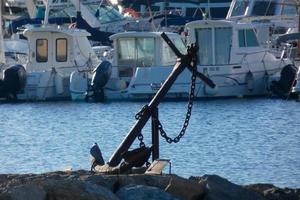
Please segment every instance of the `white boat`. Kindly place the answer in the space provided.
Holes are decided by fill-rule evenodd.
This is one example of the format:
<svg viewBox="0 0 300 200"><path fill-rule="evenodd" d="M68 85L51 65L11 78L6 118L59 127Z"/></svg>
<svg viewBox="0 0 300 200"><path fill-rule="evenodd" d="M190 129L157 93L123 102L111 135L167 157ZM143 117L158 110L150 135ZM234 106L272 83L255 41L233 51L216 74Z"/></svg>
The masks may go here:
<svg viewBox="0 0 300 200"><path fill-rule="evenodd" d="M243 0L232 0L226 19L245 23L249 23L254 24L259 43L268 48L272 49L273 53L279 57L284 46L280 46L276 41L279 36L286 34L290 34L299 32L299 20L298 5L296 1L292 0L251 0L247 1ZM291 54L292 58L296 56L297 46L293 50L294 53Z"/></svg>
<svg viewBox="0 0 300 200"><path fill-rule="evenodd" d="M269 52L270 50L259 45L257 38L252 25L248 23L239 23L232 21L225 21L202 20L189 23L185 26L188 32L187 40L188 44L195 43L200 47L198 55L199 60L198 67L198 71L208 76L217 86L213 90L198 80L196 83L196 88L195 97L200 98L225 97L234 97L268 95L271 82L283 68L292 64L291 60L285 57L277 58L273 54ZM101 91L101 97L108 100L114 100L127 99L131 100L151 98L160 87L172 70L176 60L175 56L167 44L163 41L158 32L154 33L128 32L126 33L121 33L111 36L114 46L114 56L112 62L111 77L101 87L93 90L97 91ZM87 87L94 84L90 77L78 72L74 72L71 81L71 91L73 100L83 100L93 92ZM178 78L168 93L167 98L187 98L189 95L189 91L191 79L191 73L186 69ZM179 49L183 52L185 48L179 35L172 33L167 34ZM110 70L105 69L106 73L106 80Z"/></svg>
<svg viewBox="0 0 300 200"><path fill-rule="evenodd" d="M74 29L70 29L52 25L45 25L38 27L32 27L25 30L23 34L28 39L29 49L29 55L27 63L24 65L25 73L21 66L15 67L16 73L18 75L20 68L22 72L22 77L14 76L9 80L13 80L11 84L5 84L10 86L18 83L19 78L24 79L26 78L26 83L24 88L16 94L12 94L19 100L23 100L40 101L49 100L70 99L69 85L70 75L74 70L87 70L96 67L100 62L94 52L87 38L90 34L84 30ZM4 82L6 81L4 77Z"/></svg>
<svg viewBox="0 0 300 200"><path fill-rule="evenodd" d="M288 58L284 56L284 50L281 57L276 57L270 49L262 46L259 42L254 27L256 26L251 23L244 23L233 21L221 20L223 21L197 21L189 23L185 26L188 32L188 44L195 42L199 47L199 63L198 69L212 79L218 87L212 91L211 96L249 96L266 95L270 94L270 86L272 82L279 78L293 79L292 83L288 82L284 84L293 84L298 73L298 67L294 66L292 61ZM288 70L291 68L291 73L286 74L291 77L282 77L282 69ZM209 88L204 87L202 95L209 96ZM291 91L286 91L283 93L288 93Z"/></svg>
<svg viewBox="0 0 300 200"><path fill-rule="evenodd" d="M175 55L161 37L159 32L125 32L114 34L110 38L113 42L114 49L113 54L112 64L111 68L105 65L105 72L109 78L103 89L105 98L111 100L130 100L147 99L152 97L160 87L172 70L176 60L176 56ZM86 74L86 72L80 72L76 71L72 73L70 89L72 95L72 99L76 101L83 100L92 93L96 93L93 91L89 91L89 84L91 89L93 84L92 76L97 77L95 73ZM174 97L179 98L188 96L189 80L190 74L186 70L183 74L173 86L169 92L168 97ZM179 35L174 33L166 33L175 43L178 48L184 53L186 50L185 46ZM101 90L103 88L93 88L97 91ZM110 71L111 71L111 75L109 76Z"/></svg>

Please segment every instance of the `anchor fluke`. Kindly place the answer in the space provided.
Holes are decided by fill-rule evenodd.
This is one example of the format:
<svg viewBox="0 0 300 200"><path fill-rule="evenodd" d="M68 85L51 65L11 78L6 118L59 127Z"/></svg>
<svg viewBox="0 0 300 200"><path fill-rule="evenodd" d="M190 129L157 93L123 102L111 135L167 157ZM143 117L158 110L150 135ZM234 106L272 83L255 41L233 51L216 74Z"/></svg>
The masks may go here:
<svg viewBox="0 0 300 200"><path fill-rule="evenodd" d="M94 143L90 150L90 153L92 157L92 163L91 170L97 165L104 165L105 163L103 158L102 155L101 151L97 143Z"/></svg>

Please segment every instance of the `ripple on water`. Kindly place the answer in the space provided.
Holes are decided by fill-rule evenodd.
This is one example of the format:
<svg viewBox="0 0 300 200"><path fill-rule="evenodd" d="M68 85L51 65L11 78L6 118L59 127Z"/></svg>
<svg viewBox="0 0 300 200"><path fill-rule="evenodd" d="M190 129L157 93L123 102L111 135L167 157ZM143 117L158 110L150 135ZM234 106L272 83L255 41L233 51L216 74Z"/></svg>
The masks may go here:
<svg viewBox="0 0 300 200"><path fill-rule="evenodd" d="M223 176L236 183L243 184L262 182L267 182L286 187L299 187L300 173L300 140L299 102L269 99L234 99L232 100L222 100L200 101L194 103L192 116L186 134L178 144L169 145L162 139L160 140L161 158L169 158L172 162L172 172L187 177L193 175L216 174ZM135 122L134 115L146 103L140 102L118 102L101 104L87 103L56 102L54 103L38 103L0 104L0 109L2 116L0 123L0 151L0 173L20 173L33 172L37 173L63 169L70 166L74 169L89 169L90 165L89 154L89 148L94 142L98 142L106 161L107 160ZM186 102L163 102L159 107L159 116L168 134L174 137L182 126L186 109ZM150 143L150 124L148 123L143 131L146 143Z"/></svg>

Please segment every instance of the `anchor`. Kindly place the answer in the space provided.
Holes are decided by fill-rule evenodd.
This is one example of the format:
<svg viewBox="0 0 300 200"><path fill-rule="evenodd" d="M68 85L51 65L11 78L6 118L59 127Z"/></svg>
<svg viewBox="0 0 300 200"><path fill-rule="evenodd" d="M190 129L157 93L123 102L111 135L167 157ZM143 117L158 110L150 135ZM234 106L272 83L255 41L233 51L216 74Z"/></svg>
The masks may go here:
<svg viewBox="0 0 300 200"><path fill-rule="evenodd" d="M197 53L199 48L195 44L191 44L187 49L187 53L184 55L180 52L166 34L162 32L161 36L178 58L171 73L157 92L150 102L141 109L136 116L137 121L125 137L119 146L110 158L103 171L108 172L122 173L127 171L133 167L140 167L145 164L151 155L152 153L152 161L159 159L159 130L161 134L169 143L174 142L178 142L183 135L188 124L191 113L187 114L186 120L184 124L184 132L182 132L173 140L164 134L162 134L162 127L158 119L158 106L165 96L179 75L183 72L186 67L193 75L193 86L195 89L195 80L197 76L204 83L213 89L215 86L214 82L201 73L197 71ZM141 132L144 127L150 118L152 118L152 147L145 147L145 146ZM98 145L93 147L91 153L93 158L98 158L98 163L103 164L103 159ZM131 151L128 150L137 137L140 141L140 147ZM97 163L97 159L94 159L96 163L93 163L92 167L98 164ZM124 162L118 167L123 158Z"/></svg>

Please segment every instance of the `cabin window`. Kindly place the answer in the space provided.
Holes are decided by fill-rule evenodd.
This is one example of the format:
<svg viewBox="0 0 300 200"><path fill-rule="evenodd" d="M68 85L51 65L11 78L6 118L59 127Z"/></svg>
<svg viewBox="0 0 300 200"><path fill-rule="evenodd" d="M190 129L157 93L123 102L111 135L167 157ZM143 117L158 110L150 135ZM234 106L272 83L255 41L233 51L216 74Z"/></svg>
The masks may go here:
<svg viewBox="0 0 300 200"><path fill-rule="evenodd" d="M254 47L259 46L259 44L255 33L253 29L247 29L243 30L239 30L238 32L239 42L239 47Z"/></svg>
<svg viewBox="0 0 300 200"><path fill-rule="evenodd" d="M212 65L213 63L213 54L212 33L212 29L210 28L205 28L201 29L198 29L196 30L197 34L196 33L198 45L200 49L198 50L199 61L201 65Z"/></svg>
<svg viewBox="0 0 300 200"><path fill-rule="evenodd" d="M282 15L297 15L297 8L291 1L290 6L287 2L287 4L283 6Z"/></svg>
<svg viewBox="0 0 300 200"><path fill-rule="evenodd" d="M154 63L155 49L155 42L154 38L122 38L120 39L119 40L119 48L120 46L118 57L119 61L119 65L129 65L132 67L148 67L153 65Z"/></svg>
<svg viewBox="0 0 300 200"><path fill-rule="evenodd" d="M245 13L249 3L249 1L245 0L237 0L234 5L231 15L232 16L240 16L245 15Z"/></svg>
<svg viewBox="0 0 300 200"><path fill-rule="evenodd" d="M215 64L229 64L230 60L231 41L232 35L232 29L228 27L223 27L225 28L215 28Z"/></svg>
<svg viewBox="0 0 300 200"><path fill-rule="evenodd" d="M256 1L253 8L251 15L252 16L270 16L275 15L275 13L276 3L272 1Z"/></svg>
<svg viewBox="0 0 300 200"><path fill-rule="evenodd" d="M230 60L230 55L232 40L232 28L230 27L218 27L214 28L207 28L197 29L196 32L196 37L199 48L198 54L199 62L202 65L216 65L229 64Z"/></svg>
<svg viewBox="0 0 300 200"><path fill-rule="evenodd" d="M66 62L67 60L67 39L65 38L58 38L60 39L56 39L56 61L59 62Z"/></svg>
<svg viewBox="0 0 300 200"><path fill-rule="evenodd" d="M47 62L48 60L48 40L46 39L37 39L36 42L36 61L39 62Z"/></svg>

